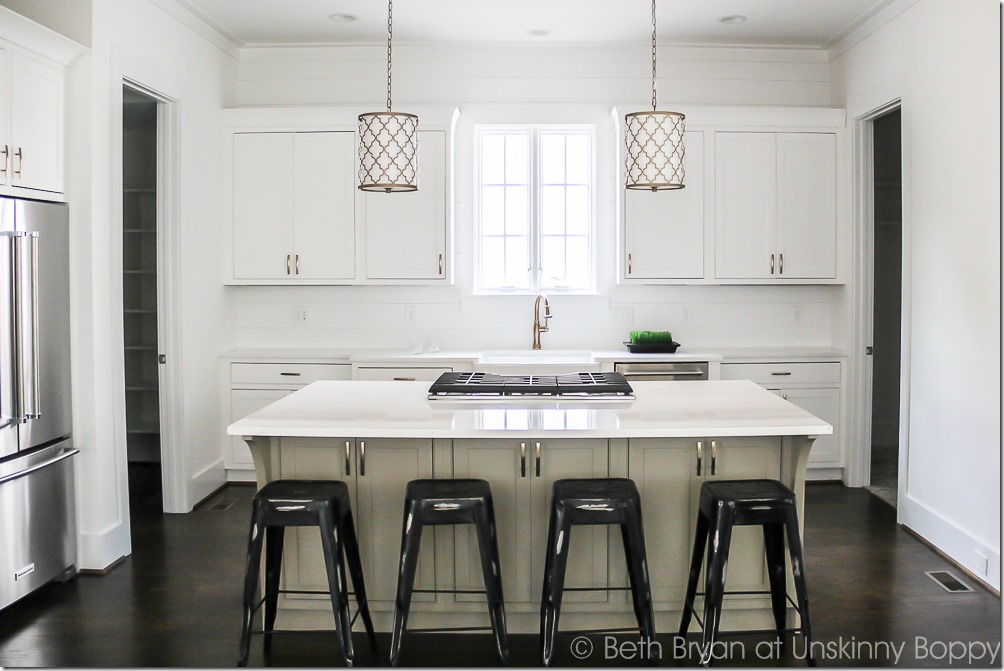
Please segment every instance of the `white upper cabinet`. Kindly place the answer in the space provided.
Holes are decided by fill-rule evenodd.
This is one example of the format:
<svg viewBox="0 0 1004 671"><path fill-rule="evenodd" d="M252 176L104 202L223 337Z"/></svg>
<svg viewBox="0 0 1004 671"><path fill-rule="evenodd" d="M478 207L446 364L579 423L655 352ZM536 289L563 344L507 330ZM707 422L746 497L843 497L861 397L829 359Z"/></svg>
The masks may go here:
<svg viewBox="0 0 1004 671"><path fill-rule="evenodd" d="M703 279L705 275L704 259L705 239L704 200L704 132L688 130L685 134L685 155L686 187L681 190L656 192L640 190L625 190L623 279L627 281L636 280L672 280Z"/></svg>
<svg viewBox="0 0 1004 671"><path fill-rule="evenodd" d="M366 278L378 280L445 280L447 276L446 245L447 241L446 174L446 133L441 131L419 131L419 178L417 191L397 193L361 192L366 236Z"/></svg>
<svg viewBox="0 0 1004 671"><path fill-rule="evenodd" d="M313 280L348 279L354 277L354 134L350 132L319 132L315 133L238 133L233 136L233 275L236 280L280 280L294 283Z"/></svg>
<svg viewBox="0 0 1004 671"><path fill-rule="evenodd" d="M716 278L721 279L803 280L836 278L836 141L833 133L775 133L717 132L716 137L715 180Z"/></svg>

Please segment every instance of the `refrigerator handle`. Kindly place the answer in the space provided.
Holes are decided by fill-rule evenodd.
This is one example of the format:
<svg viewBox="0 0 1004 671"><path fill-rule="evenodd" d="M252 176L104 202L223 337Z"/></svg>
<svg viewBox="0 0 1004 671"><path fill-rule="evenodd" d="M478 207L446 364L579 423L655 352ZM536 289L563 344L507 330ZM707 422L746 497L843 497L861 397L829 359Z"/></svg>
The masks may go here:
<svg viewBox="0 0 1004 671"><path fill-rule="evenodd" d="M30 399L31 405L26 412L26 418L31 419L37 419L41 417L41 413L39 361L39 314L38 261L38 231L32 231L26 237L29 257L30 307L30 317L29 321L31 329L30 338L31 351L30 356L31 363L30 367L31 383L30 394L26 389L25 398Z"/></svg>
<svg viewBox="0 0 1004 671"><path fill-rule="evenodd" d="M9 278L10 332L10 340L9 344L11 355L9 371L9 378L6 382L9 386L10 410L13 423L20 423L24 417L21 382L22 350L20 342L21 324L21 295L20 288L21 264L20 245L21 233L14 231L3 231L8 248L10 277Z"/></svg>
<svg viewBox="0 0 1004 671"><path fill-rule="evenodd" d="M15 415L23 421L40 418L37 349L38 345L37 274L37 242L38 232L28 232L15 232L12 254L15 279L13 283L15 357Z"/></svg>

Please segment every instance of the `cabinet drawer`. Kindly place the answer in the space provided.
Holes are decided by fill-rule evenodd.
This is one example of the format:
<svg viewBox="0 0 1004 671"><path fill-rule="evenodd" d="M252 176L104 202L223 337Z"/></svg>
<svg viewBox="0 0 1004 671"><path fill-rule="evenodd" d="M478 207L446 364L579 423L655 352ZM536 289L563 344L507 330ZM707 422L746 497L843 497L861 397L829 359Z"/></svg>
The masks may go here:
<svg viewBox="0 0 1004 671"><path fill-rule="evenodd" d="M260 384L305 385L318 380L351 380L351 366L347 364L257 363L231 363L231 383L235 385L246 384Z"/></svg>
<svg viewBox="0 0 1004 671"><path fill-rule="evenodd" d="M453 367L358 367L356 376L357 380L378 381L401 380L422 380L435 381L443 372L453 372Z"/></svg>
<svg viewBox="0 0 1004 671"><path fill-rule="evenodd" d="M720 368L720 376L722 380L750 380L762 385L769 386L797 384L840 383L840 362L802 363L777 362L775 363L723 363Z"/></svg>

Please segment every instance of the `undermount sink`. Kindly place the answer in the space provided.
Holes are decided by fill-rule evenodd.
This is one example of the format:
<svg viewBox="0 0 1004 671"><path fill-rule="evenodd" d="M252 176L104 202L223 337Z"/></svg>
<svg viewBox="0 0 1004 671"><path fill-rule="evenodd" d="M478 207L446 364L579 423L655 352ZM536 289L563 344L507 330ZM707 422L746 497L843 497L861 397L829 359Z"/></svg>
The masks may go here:
<svg viewBox="0 0 1004 671"><path fill-rule="evenodd" d="M481 354L479 361L479 368L486 372L521 374L555 374L577 372L599 371L599 364L594 361L591 352L580 350L502 350L486 351Z"/></svg>

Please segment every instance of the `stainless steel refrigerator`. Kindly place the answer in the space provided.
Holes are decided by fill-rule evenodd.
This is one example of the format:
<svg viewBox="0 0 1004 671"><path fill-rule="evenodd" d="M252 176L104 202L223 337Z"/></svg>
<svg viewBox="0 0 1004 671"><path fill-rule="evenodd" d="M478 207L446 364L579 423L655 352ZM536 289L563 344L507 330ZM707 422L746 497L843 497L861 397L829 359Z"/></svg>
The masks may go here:
<svg viewBox="0 0 1004 671"><path fill-rule="evenodd" d="M68 578L75 574L76 544L73 456L76 452L71 439L68 209L66 205L0 197L0 608L6 607L37 588L57 578Z"/></svg>

